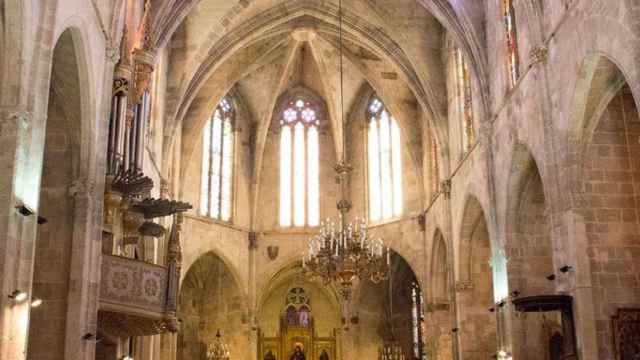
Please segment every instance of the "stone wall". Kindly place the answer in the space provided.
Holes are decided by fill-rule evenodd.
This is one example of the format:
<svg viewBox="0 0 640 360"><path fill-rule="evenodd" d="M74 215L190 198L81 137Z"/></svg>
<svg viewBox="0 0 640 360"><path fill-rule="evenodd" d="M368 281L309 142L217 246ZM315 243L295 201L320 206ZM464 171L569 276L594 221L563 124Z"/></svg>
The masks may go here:
<svg viewBox="0 0 640 360"><path fill-rule="evenodd" d="M639 202L638 172L640 168L637 154L640 149L637 142L640 131L640 123L636 107L629 89L625 87L616 94L600 119L591 139L584 168L586 178L584 184L586 208L584 212L588 243L587 254L590 262L594 289L594 303L596 311L599 350L603 357L613 357L611 346L611 318L616 315L619 308L632 308L640 305L640 270L637 259L640 254L640 224L638 216Z"/></svg>

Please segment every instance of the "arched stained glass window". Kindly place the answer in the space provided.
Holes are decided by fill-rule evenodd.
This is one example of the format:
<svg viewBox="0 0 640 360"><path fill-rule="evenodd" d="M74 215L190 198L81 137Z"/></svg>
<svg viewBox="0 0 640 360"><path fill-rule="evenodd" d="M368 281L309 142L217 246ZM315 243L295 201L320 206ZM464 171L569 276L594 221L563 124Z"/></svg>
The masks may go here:
<svg viewBox="0 0 640 360"><path fill-rule="evenodd" d="M290 102L281 115L280 152L280 225L284 227L297 226L317 226L319 222L319 200L320 196L319 181L319 120L316 108L309 102L302 99L297 99Z"/></svg>
<svg viewBox="0 0 640 360"><path fill-rule="evenodd" d="M511 88L517 83L519 76L519 55L518 51L517 28L516 16L512 0L502 0L502 6L507 46L507 58L510 86Z"/></svg>
<svg viewBox="0 0 640 360"><path fill-rule="evenodd" d="M203 132L202 173L200 211L202 215L225 221L230 221L232 217L234 145L234 122L235 112L232 104L227 98L223 98L205 125Z"/></svg>
<svg viewBox="0 0 640 360"><path fill-rule="evenodd" d="M454 49L455 74L457 94L456 95L461 122L462 144L464 153L468 152L475 141L475 131L473 123L473 104L471 82L470 74L467 61L466 60L464 54L460 48L456 47Z"/></svg>
<svg viewBox="0 0 640 360"><path fill-rule="evenodd" d="M432 192L433 196L437 195L440 191L440 185L441 187L440 178L440 151L438 141L434 129L431 129L430 134L430 154L431 170Z"/></svg>
<svg viewBox="0 0 640 360"><path fill-rule="evenodd" d="M400 130L397 122L378 98L373 96L369 104L367 113L368 121L368 167L369 189L369 216L371 220L376 221L390 218L401 215L403 210L401 141Z"/></svg>

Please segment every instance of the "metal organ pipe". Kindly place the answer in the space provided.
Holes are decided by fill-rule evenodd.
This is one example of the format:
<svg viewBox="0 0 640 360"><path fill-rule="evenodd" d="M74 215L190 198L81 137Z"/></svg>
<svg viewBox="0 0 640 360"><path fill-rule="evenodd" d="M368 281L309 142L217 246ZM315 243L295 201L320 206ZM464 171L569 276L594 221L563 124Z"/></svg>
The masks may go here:
<svg viewBox="0 0 640 360"><path fill-rule="evenodd" d="M110 174L114 174L119 171L122 163L124 154L125 152L124 145L127 100L126 94L118 93L112 97L112 108L109 127L108 150L108 171Z"/></svg>
<svg viewBox="0 0 640 360"><path fill-rule="evenodd" d="M116 154L117 158L116 171L117 171L119 167L123 166L123 160L125 149L124 150L125 143L124 141L126 125L126 120L127 106L128 100L126 95L122 94L123 95L118 96L118 116L117 129Z"/></svg>
<svg viewBox="0 0 640 360"><path fill-rule="evenodd" d="M134 107L134 112L133 116L131 140L130 146L131 148L130 167L133 169L138 170L138 154L139 132L139 123L141 108L140 104L136 104Z"/></svg>
<svg viewBox="0 0 640 360"><path fill-rule="evenodd" d="M125 171L129 170L131 162L131 145L133 122L133 114L131 114L127 111L125 124L124 146L123 169Z"/></svg>
<svg viewBox="0 0 640 360"><path fill-rule="evenodd" d="M112 99L112 103L109 124L109 133L107 155L107 169L109 174L115 173L115 161L117 134L117 122L119 113L118 102L118 97L116 94Z"/></svg>

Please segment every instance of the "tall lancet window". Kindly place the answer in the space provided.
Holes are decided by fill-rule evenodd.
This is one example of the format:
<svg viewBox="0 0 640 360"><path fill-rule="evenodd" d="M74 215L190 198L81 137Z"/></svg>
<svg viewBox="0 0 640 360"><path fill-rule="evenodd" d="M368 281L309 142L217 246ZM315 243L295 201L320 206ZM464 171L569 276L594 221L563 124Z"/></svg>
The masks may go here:
<svg viewBox="0 0 640 360"><path fill-rule="evenodd" d="M225 221L230 221L232 217L234 144L234 124L235 112L231 100L223 98L205 125L203 132L203 149L200 211L202 215Z"/></svg>
<svg viewBox="0 0 640 360"><path fill-rule="evenodd" d="M467 153L475 141L475 131L473 123L473 104L470 74L467 61L466 60L464 54L460 48L455 47L454 51L455 73L457 93L456 95L461 122L461 127L463 151Z"/></svg>
<svg viewBox="0 0 640 360"><path fill-rule="evenodd" d="M316 109L310 102L301 99L297 99L290 102L281 115L280 152L280 225L286 227L318 226L319 222L319 200L320 196L319 185L319 121Z"/></svg>
<svg viewBox="0 0 640 360"><path fill-rule="evenodd" d="M368 121L368 168L369 190L369 218L374 221L389 219L401 215L403 210L401 141L400 130L396 120L377 97L373 97L369 104L367 113Z"/></svg>
<svg viewBox="0 0 640 360"><path fill-rule="evenodd" d="M512 1L513 0L502 0L503 13L507 50L507 61L510 84L510 88L514 86L518 80L519 76L519 55L518 50L517 29L516 16Z"/></svg>

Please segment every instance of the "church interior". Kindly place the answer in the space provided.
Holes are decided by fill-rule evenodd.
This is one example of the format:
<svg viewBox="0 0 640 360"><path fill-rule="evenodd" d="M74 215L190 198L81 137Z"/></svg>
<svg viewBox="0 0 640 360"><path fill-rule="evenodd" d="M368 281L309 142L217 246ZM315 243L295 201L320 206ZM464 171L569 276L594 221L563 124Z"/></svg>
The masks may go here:
<svg viewBox="0 0 640 360"><path fill-rule="evenodd" d="M0 360L638 360L640 351L640 0L0 0L0 205Z"/></svg>

